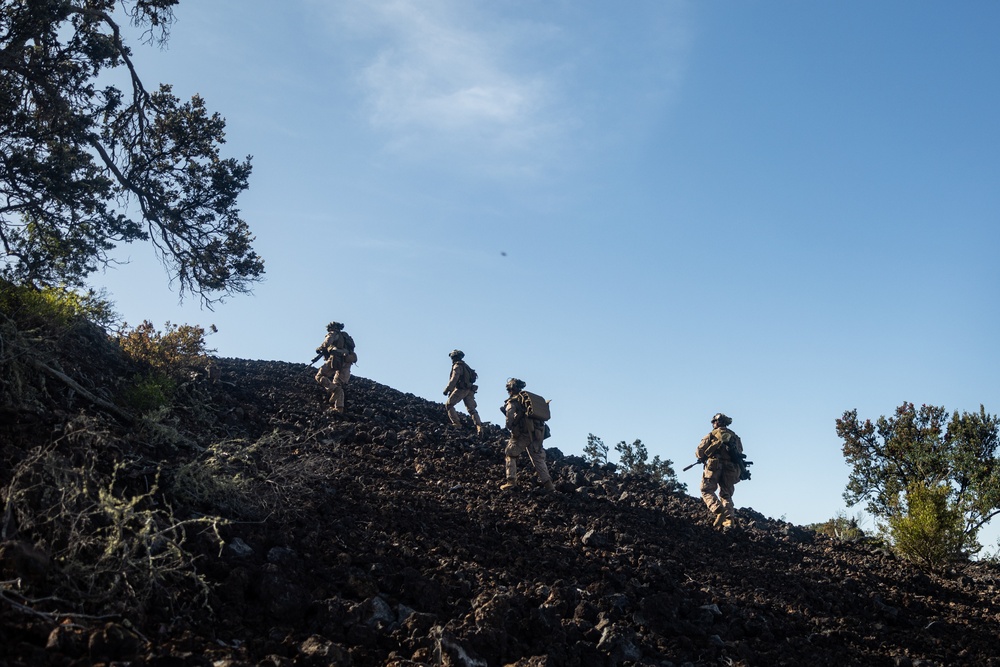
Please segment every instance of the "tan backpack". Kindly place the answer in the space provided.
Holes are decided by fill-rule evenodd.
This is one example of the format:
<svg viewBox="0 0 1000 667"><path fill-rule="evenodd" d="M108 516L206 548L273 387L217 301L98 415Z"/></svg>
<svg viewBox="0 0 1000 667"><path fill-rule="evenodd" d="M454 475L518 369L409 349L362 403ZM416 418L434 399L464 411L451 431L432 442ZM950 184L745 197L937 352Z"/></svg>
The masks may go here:
<svg viewBox="0 0 1000 667"><path fill-rule="evenodd" d="M539 395L534 393L522 390L518 395L521 399L522 404L525 406L527 416L530 418L545 421L549 420L551 415L549 404L550 402Z"/></svg>

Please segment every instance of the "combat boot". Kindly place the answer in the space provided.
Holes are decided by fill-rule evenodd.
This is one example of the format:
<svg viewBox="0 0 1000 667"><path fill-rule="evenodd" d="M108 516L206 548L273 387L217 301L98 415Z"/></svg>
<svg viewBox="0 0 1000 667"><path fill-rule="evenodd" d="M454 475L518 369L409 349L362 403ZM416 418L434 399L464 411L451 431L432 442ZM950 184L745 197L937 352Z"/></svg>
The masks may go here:
<svg viewBox="0 0 1000 667"><path fill-rule="evenodd" d="M477 424L479 425L476 425L477 436L482 436L484 432L484 426L481 424Z"/></svg>
<svg viewBox="0 0 1000 667"><path fill-rule="evenodd" d="M501 490L507 490L512 488L516 486L517 482L517 477L507 478L507 479L500 487Z"/></svg>
<svg viewBox="0 0 1000 667"><path fill-rule="evenodd" d="M718 530L722 530L727 517L725 513L724 508L720 507L715 511L712 521L712 525L714 529Z"/></svg>
<svg viewBox="0 0 1000 667"><path fill-rule="evenodd" d="M546 482L543 486L546 492L554 492L555 490L554 484L551 480Z"/></svg>

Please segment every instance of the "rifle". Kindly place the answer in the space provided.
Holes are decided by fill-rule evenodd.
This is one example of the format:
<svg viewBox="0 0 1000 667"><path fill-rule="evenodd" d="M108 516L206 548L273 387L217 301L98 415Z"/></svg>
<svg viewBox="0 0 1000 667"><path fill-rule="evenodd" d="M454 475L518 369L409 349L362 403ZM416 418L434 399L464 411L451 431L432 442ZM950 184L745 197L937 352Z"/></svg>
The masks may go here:
<svg viewBox="0 0 1000 667"><path fill-rule="evenodd" d="M324 353L323 352L319 352L310 362L310 366L320 359L320 358L324 357Z"/></svg>
<svg viewBox="0 0 1000 667"><path fill-rule="evenodd" d="M689 465L682 469L682 471L686 471L692 468L696 465L705 463L705 459L701 458Z"/></svg>

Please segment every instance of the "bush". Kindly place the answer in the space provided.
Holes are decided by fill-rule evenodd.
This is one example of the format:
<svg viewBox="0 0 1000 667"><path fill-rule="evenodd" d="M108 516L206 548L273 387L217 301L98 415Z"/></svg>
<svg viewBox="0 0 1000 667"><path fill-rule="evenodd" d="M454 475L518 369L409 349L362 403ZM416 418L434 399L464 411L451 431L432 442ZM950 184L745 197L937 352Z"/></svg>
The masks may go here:
<svg viewBox="0 0 1000 667"><path fill-rule="evenodd" d="M829 536L842 541L857 541L865 538L867 533L861 528L862 516L860 512L856 517L849 517L842 511L837 513L834 517L825 522L809 525L807 528L821 534Z"/></svg>
<svg viewBox="0 0 1000 667"><path fill-rule="evenodd" d="M188 367L204 365L207 361L207 355L215 350L207 350L205 340L206 332L203 327L195 325L173 325L168 321L165 326L165 331L161 333L147 320L129 331L127 323L123 324L117 335L118 344L131 358L147 363L156 369L169 372L175 372Z"/></svg>
<svg viewBox="0 0 1000 667"><path fill-rule="evenodd" d="M121 400L125 407L137 413L146 414L168 406L171 402L177 385L175 381L162 372L155 371L145 376L136 376L132 385L125 388L122 393Z"/></svg>
<svg viewBox="0 0 1000 667"><path fill-rule="evenodd" d="M119 317L113 310L113 304L101 293L90 290L86 292L79 292L65 287L52 287L38 288L28 285L19 285L0 279L0 310L31 327L44 323L54 328L68 327L76 319L85 319L105 329L111 328Z"/></svg>
<svg viewBox="0 0 1000 667"><path fill-rule="evenodd" d="M191 532L204 533L220 544L219 520L211 517L177 518L158 490L158 474L151 480L125 463L103 460L116 444L113 436L97 421L79 416L67 425L60 439L29 451L12 471L10 482L2 489L2 498L11 522L17 526L18 538L52 559L46 577L22 581L21 595L46 596L48 610L63 604L74 613L140 615L149 612L178 614L208 604L208 586L195 565L195 557L187 547ZM12 582L0 582L0 590Z"/></svg>
<svg viewBox="0 0 1000 667"><path fill-rule="evenodd" d="M914 483L908 486L905 497L906 507L890 517L885 529L896 552L901 556L924 568L931 569L939 567L951 561L968 558L969 537L964 530L963 513L950 502L951 488L945 484ZM974 552L979 550L973 535L972 542L975 546Z"/></svg>

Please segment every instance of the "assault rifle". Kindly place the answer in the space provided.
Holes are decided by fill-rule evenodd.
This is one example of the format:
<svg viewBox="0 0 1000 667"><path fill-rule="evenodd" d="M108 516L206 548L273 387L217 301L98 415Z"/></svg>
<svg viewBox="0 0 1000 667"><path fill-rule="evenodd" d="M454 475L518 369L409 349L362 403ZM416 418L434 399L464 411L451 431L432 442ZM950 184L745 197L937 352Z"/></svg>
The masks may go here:
<svg viewBox="0 0 1000 667"><path fill-rule="evenodd" d="M313 364L321 358L325 356L325 353L322 351L318 351L317 355L312 359L309 365Z"/></svg>
<svg viewBox="0 0 1000 667"><path fill-rule="evenodd" d="M740 476L740 480L747 480L751 479L751 474L749 468L749 466L753 465L753 461L747 461L744 454L739 454L740 458L739 460L734 462L740 469L741 474ZM705 463L705 459L698 459L698 460L682 469L682 471L686 471L692 468L696 465Z"/></svg>
<svg viewBox="0 0 1000 667"><path fill-rule="evenodd" d="M703 458L699 458L698 460L682 469L682 471L686 471L690 469L699 464L703 464L705 463L705 459Z"/></svg>

